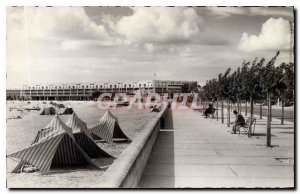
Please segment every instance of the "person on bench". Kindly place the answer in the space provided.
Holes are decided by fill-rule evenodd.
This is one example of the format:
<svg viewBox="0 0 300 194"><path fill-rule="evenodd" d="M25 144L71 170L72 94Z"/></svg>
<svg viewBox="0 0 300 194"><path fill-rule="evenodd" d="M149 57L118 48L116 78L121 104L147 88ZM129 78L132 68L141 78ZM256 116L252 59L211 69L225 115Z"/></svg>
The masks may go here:
<svg viewBox="0 0 300 194"><path fill-rule="evenodd" d="M244 117L235 110L232 112L235 114L236 118L234 122L230 124L233 124L232 130L231 134L236 134L237 129L241 128L240 127L245 125L245 121Z"/></svg>
<svg viewBox="0 0 300 194"><path fill-rule="evenodd" d="M209 114L214 114L215 110L216 109L214 109L212 104L209 104L209 106L205 111L204 113L205 117L206 119L208 115Z"/></svg>

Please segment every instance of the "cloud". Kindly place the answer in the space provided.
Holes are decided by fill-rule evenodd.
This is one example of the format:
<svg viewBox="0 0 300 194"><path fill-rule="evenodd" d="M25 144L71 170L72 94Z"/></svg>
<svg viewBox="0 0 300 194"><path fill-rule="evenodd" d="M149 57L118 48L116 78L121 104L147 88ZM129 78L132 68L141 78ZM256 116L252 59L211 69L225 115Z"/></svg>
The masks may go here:
<svg viewBox="0 0 300 194"><path fill-rule="evenodd" d="M153 43L146 43L145 46L146 50L151 53L153 53L155 48Z"/></svg>
<svg viewBox="0 0 300 194"><path fill-rule="evenodd" d="M6 17L7 21L6 23L7 27L6 26L7 34L6 32L7 50L7 56L13 58L17 56L26 56L26 38L25 40L26 32L24 26L24 17L23 9L17 7L13 9L9 7L7 9L7 13Z"/></svg>
<svg viewBox="0 0 300 194"><path fill-rule="evenodd" d="M186 49L185 47L179 55L181 57L192 57L193 55L192 56L192 51L190 47L186 47Z"/></svg>
<svg viewBox="0 0 300 194"><path fill-rule="evenodd" d="M247 8L239 7L210 7L206 8L211 12L211 14L220 16L225 17L227 17L233 15L241 15L248 14L248 10Z"/></svg>
<svg viewBox="0 0 300 194"><path fill-rule="evenodd" d="M34 45L37 40L46 44L50 41L60 44L56 48L64 51L73 50L80 50L98 47L117 46L129 46L142 49L150 53L157 53L161 51L169 52L169 45L175 46L182 44L220 45L228 43L223 38L205 30L205 24L201 16L196 12L194 8L182 7L133 7L131 13L123 16L117 15L99 13L98 17L96 21L86 13L84 8L79 7L8 7L8 11L7 34L14 39L14 37L20 37L23 41L28 40L30 45Z"/></svg>
<svg viewBox="0 0 300 194"><path fill-rule="evenodd" d="M27 7L25 14L27 17L28 25L30 33L32 36L44 38L51 37L69 39L104 39L108 37L104 27L102 25L98 25L89 18L82 7Z"/></svg>
<svg viewBox="0 0 300 194"><path fill-rule="evenodd" d="M108 40L63 40L60 45L60 47L61 49L66 51L69 50L87 50L92 48L101 47L106 47L119 45L121 44L121 40L117 39L110 39Z"/></svg>
<svg viewBox="0 0 300 194"><path fill-rule="evenodd" d="M146 50L149 53L154 53L158 54L162 52L181 53L176 47L189 44L208 45L220 45L229 44L225 39L206 29L205 30L206 25L202 17L198 14L194 8L182 7L134 7L131 15L118 18L118 20L110 16L105 16L102 21L105 26L109 26L110 30L112 30L114 35L122 40L122 44L132 46Z"/></svg>
<svg viewBox="0 0 300 194"><path fill-rule="evenodd" d="M227 17L235 15L239 15L258 16L256 15L265 16L278 16L293 17L293 8L291 7L208 7L207 9L209 10L211 14L223 17Z"/></svg>
<svg viewBox="0 0 300 194"><path fill-rule="evenodd" d="M260 34L256 36L257 35L249 35L248 33L244 32L240 41L237 47L241 50L249 51L264 50L278 50L285 49L283 50L291 49L291 30L289 21L286 20L281 18L278 19L270 18L262 25L262 28Z"/></svg>
<svg viewBox="0 0 300 194"><path fill-rule="evenodd" d="M249 9L251 14L254 15L271 16L280 16L293 17L293 8L291 7L250 7Z"/></svg>
<svg viewBox="0 0 300 194"><path fill-rule="evenodd" d="M157 7L134 7L132 15L123 17L115 24L114 29L116 32L123 36L130 42L127 43L165 43L186 42L194 40L199 34L203 28L203 19L198 15L194 9L190 8L183 8L175 7L177 8Z"/></svg>
<svg viewBox="0 0 300 194"><path fill-rule="evenodd" d="M11 7L7 7L7 37L13 39L20 37L19 40L13 41L16 43L23 42L27 39L32 46L38 40L48 41L49 40L53 40L61 43L60 48L64 50L79 50L82 46L84 47L100 45L107 46L116 44L117 41L108 34L104 26L100 24L97 24L89 18L82 7Z"/></svg>

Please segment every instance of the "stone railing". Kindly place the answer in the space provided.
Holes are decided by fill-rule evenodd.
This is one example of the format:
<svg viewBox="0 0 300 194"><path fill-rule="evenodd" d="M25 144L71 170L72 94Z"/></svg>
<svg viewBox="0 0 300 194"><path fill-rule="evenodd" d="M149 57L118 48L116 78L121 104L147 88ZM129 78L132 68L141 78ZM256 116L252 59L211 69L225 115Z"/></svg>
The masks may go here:
<svg viewBox="0 0 300 194"><path fill-rule="evenodd" d="M142 131L133 141L113 163L107 170L99 179L99 188L135 188L137 187L151 153L153 145L154 145L159 132L160 128L164 126L164 121L169 107L165 104L164 108L150 121L146 125Z"/></svg>

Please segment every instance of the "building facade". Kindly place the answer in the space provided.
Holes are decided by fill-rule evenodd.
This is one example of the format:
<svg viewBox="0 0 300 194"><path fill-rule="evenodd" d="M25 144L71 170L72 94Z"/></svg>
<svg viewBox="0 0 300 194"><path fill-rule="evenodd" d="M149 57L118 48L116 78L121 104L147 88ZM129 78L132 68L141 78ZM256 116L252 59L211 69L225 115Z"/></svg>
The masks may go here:
<svg viewBox="0 0 300 194"><path fill-rule="evenodd" d="M160 80L145 80L143 81L135 81L113 82L109 82L98 83L94 82L88 83L61 83L45 84L23 85L23 87L20 91L20 98L24 100L90 100L93 92L98 91L101 93L121 93L134 94L134 92L139 91L146 93L154 92L159 93L165 93L170 91L175 92L180 92L182 87L185 83L189 84L193 83L198 84L194 81L182 81Z"/></svg>
<svg viewBox="0 0 300 194"><path fill-rule="evenodd" d="M6 99L9 100L20 100L21 98L21 91L23 90L19 89L9 89L7 90L6 91Z"/></svg>

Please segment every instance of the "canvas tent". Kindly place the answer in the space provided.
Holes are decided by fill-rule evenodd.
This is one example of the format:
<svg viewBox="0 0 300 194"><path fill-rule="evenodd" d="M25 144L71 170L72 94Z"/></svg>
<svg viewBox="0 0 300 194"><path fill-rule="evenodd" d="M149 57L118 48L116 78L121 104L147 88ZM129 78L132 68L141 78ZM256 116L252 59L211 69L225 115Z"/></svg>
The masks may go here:
<svg viewBox="0 0 300 194"><path fill-rule="evenodd" d="M60 109L59 114L62 115L68 115L73 113L74 112L72 108L68 106L68 107Z"/></svg>
<svg viewBox="0 0 300 194"><path fill-rule="evenodd" d="M12 172L20 172L23 166L29 164L33 166L38 169L41 173L45 174L49 171L51 167L57 167L89 165L94 168L98 168L91 160L87 154L83 150L76 142L71 129L65 124L61 120L56 114L45 128L40 130L37 135L32 144L28 147L24 149L14 153L8 156L9 157L17 158L21 159L21 161Z"/></svg>
<svg viewBox="0 0 300 194"><path fill-rule="evenodd" d="M113 116L109 110L107 110L103 116L99 121L98 125L97 125L89 130L90 133L94 139L102 139L107 142L109 143L113 143L113 139L117 138L131 141L130 140L123 132L120 127L118 123L117 118Z"/></svg>
<svg viewBox="0 0 300 194"><path fill-rule="evenodd" d="M57 104L55 105L59 108L65 108L64 104Z"/></svg>
<svg viewBox="0 0 300 194"><path fill-rule="evenodd" d="M99 147L96 144L89 133L87 128L87 124L78 117L74 111L72 115L71 115L66 123L67 126L71 128L75 139L79 146L87 153L89 157L93 158L104 157L106 158L111 156Z"/></svg>
<svg viewBox="0 0 300 194"><path fill-rule="evenodd" d="M41 115L51 115L55 114L55 109L52 107L45 107L40 114Z"/></svg>

